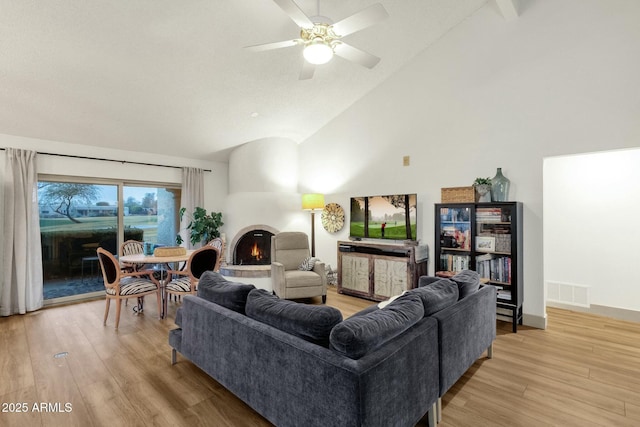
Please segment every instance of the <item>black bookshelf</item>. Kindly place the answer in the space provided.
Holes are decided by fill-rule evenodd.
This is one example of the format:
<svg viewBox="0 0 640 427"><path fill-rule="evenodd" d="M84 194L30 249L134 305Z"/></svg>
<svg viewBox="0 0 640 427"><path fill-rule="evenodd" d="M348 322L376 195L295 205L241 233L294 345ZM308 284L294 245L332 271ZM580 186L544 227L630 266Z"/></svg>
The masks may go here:
<svg viewBox="0 0 640 427"><path fill-rule="evenodd" d="M468 269L477 271L487 284L495 287L498 295L497 304L498 319L511 321L513 332L517 332L517 325L522 323L523 286L522 259L522 224L523 206L521 202L488 202L486 203L440 203L435 205L435 270L437 276L448 277L461 270Z"/></svg>

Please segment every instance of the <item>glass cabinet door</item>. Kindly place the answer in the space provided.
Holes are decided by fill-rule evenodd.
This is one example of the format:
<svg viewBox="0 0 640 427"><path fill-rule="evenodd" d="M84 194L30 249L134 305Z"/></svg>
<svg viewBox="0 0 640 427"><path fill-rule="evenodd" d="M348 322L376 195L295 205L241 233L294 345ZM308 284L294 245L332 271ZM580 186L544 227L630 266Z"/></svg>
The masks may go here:
<svg viewBox="0 0 640 427"><path fill-rule="evenodd" d="M443 206L439 208L437 220L437 231L440 241L440 250L438 264L436 272L447 273L454 273L470 268L472 244L472 220L473 209L471 205L466 206Z"/></svg>

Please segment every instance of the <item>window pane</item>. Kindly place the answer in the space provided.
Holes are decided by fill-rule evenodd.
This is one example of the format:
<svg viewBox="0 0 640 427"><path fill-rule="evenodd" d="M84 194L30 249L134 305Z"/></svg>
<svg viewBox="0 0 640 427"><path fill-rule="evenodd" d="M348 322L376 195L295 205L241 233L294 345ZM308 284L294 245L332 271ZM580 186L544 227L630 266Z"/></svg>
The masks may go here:
<svg viewBox="0 0 640 427"><path fill-rule="evenodd" d="M117 200L117 185L40 181L38 193L43 260L45 299L56 298L85 293L104 290L96 252L98 246L117 254L118 205Z"/></svg>

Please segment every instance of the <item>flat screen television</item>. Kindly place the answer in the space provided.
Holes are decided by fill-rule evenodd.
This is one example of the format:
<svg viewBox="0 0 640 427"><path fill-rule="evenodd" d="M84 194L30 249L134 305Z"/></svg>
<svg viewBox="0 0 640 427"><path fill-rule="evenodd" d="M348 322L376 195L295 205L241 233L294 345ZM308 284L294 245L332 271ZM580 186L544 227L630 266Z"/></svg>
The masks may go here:
<svg viewBox="0 0 640 427"><path fill-rule="evenodd" d="M410 240L417 241L417 194L399 194L394 195L359 197L352 197L350 211L350 238L355 240L366 239Z"/></svg>

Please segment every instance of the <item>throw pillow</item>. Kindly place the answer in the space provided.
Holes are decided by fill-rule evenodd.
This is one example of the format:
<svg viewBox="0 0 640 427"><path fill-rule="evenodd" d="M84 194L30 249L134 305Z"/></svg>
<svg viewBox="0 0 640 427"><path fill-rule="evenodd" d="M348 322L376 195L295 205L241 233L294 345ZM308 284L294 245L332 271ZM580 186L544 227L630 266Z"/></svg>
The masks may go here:
<svg viewBox="0 0 640 427"><path fill-rule="evenodd" d="M407 294L401 296L382 309L374 309L368 308L366 314L359 315L350 317L334 327L330 335L330 344L332 349L352 359L358 359L381 346L404 332L424 317L424 311L423 304L418 295Z"/></svg>
<svg viewBox="0 0 640 427"><path fill-rule="evenodd" d="M248 295L251 290L255 289L254 285L228 281L218 272L207 271L202 274L198 284L197 295L202 298L234 311L245 314L245 307Z"/></svg>
<svg viewBox="0 0 640 427"><path fill-rule="evenodd" d="M308 257L298 266L298 270L303 271L309 271L313 270L314 267L317 260L317 258L313 257Z"/></svg>
<svg viewBox="0 0 640 427"><path fill-rule="evenodd" d="M342 321L342 314L338 309L324 305L310 305L282 299L263 289L254 289L248 294L246 309L247 316L313 343L328 347L330 334L333 327Z"/></svg>
<svg viewBox="0 0 640 427"><path fill-rule="evenodd" d="M457 284L451 280L447 279L439 279L424 286L407 291L407 293L417 295L421 298L424 308L424 315L429 316L456 303L459 298L459 289Z"/></svg>
<svg viewBox="0 0 640 427"><path fill-rule="evenodd" d="M474 271L470 270L465 270L450 278L458 285L459 291L459 299L462 299L471 294L475 292L479 289L480 282L480 278L478 273Z"/></svg>

